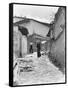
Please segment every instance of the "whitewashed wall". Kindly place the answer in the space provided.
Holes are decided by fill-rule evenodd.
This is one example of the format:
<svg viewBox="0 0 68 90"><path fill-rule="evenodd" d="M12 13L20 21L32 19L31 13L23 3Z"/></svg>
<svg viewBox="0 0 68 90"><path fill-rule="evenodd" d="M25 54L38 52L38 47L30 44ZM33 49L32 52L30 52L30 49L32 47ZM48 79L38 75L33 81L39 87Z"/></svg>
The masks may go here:
<svg viewBox="0 0 68 90"><path fill-rule="evenodd" d="M14 55L14 59L18 57L19 56L20 48L20 32L18 30L18 26L13 26L13 47Z"/></svg>
<svg viewBox="0 0 68 90"><path fill-rule="evenodd" d="M13 45L14 57L15 58L19 57L20 51L22 55L22 58L26 53L27 55L27 37L26 36L21 34L22 33L18 30L18 26L14 26L13 29L14 33L13 31Z"/></svg>
<svg viewBox="0 0 68 90"><path fill-rule="evenodd" d="M21 40L21 47L22 57L25 57L23 56L27 54L27 37L24 35L22 35Z"/></svg>
<svg viewBox="0 0 68 90"><path fill-rule="evenodd" d="M46 37L47 34L49 30L49 27L40 23L36 22L37 21L30 20L30 22L29 23L21 24L21 26L23 26L27 28L29 32L30 35L34 33L32 32L34 32L39 35Z"/></svg>

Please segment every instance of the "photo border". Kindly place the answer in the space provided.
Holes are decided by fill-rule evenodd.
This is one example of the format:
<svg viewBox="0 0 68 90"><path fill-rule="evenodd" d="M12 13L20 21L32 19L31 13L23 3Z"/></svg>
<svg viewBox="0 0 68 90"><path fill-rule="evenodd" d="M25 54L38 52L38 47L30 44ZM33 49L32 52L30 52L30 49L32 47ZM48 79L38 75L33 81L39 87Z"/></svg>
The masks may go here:
<svg viewBox="0 0 68 90"><path fill-rule="evenodd" d="M67 19L67 15L66 17L67 13L67 6L53 5L48 5L40 4L36 4L22 3L17 3L13 2L15 3L9 3L9 86L13 87L18 87L29 86L34 86L47 85L53 85L62 84L66 84L67 82L67 64L66 66L67 62L67 57L66 56L67 56L66 51L66 47L67 41L66 43L67 39L67 34L66 36L67 32L66 30L67 26L66 27L67 23L66 21ZM43 6L56 7L64 7L65 8L65 82L57 83L52 83L42 84L38 84L24 85L16 85L14 86L13 83L13 5L17 5L15 4L20 5L25 5L38 6Z"/></svg>

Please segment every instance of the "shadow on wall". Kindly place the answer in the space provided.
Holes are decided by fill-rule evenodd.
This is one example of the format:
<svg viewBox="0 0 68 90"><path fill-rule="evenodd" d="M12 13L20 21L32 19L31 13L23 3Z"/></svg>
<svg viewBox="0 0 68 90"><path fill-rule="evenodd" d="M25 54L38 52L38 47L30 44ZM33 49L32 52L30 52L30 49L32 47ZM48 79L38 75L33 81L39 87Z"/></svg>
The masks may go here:
<svg viewBox="0 0 68 90"><path fill-rule="evenodd" d="M62 63L58 60L62 58L63 57L59 57L59 59L56 54L56 56L50 53L48 55L50 60L55 66L59 68L60 71L64 74L65 74L65 68L63 67L65 67L63 63L62 61ZM64 61L64 63L65 63L65 62Z"/></svg>
<svg viewBox="0 0 68 90"><path fill-rule="evenodd" d="M64 73L65 73L65 13L66 15L65 11L65 7L60 7L56 15L55 16L55 20L53 29L54 31L54 40L52 40L51 44L52 42L51 49L49 56L50 59L54 64L55 65Z"/></svg>
<svg viewBox="0 0 68 90"><path fill-rule="evenodd" d="M65 73L65 30L60 37L61 38L58 38L55 42L53 39L52 43L51 52L49 54L50 61L52 61L52 63L56 66L64 73Z"/></svg>

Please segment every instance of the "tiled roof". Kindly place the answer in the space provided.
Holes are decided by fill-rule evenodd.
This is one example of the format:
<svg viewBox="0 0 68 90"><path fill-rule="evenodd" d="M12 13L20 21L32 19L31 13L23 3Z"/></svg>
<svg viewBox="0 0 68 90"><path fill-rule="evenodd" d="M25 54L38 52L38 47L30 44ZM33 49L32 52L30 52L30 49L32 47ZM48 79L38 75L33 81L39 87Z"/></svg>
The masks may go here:
<svg viewBox="0 0 68 90"><path fill-rule="evenodd" d="M17 25L17 26L21 24L30 22L30 20L32 20L36 22L40 23L44 25L48 25L46 26L50 27L50 24L41 22L34 19L27 18L23 18L19 17L17 18L23 19L17 22L13 23L13 25Z"/></svg>

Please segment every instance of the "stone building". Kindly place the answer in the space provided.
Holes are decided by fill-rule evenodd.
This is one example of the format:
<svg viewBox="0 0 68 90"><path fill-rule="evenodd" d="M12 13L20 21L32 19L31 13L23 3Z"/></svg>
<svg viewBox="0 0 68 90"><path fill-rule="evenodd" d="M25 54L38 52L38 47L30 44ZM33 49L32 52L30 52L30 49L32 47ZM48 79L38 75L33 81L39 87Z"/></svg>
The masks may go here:
<svg viewBox="0 0 68 90"><path fill-rule="evenodd" d="M57 10L59 11L56 13L54 21L52 27L53 25L52 29L53 33L53 38L52 42L51 53L52 55L56 60L59 64L59 68L62 69L60 70L64 72L65 70L65 23L66 25L65 16L66 18L65 13L66 7L61 7Z"/></svg>
<svg viewBox="0 0 68 90"><path fill-rule="evenodd" d="M19 37L17 41L18 41L17 44L18 44L18 48L15 50L19 52L19 56L18 54L19 58L21 55L22 57L27 54L29 54L30 43L33 43L33 52L37 52L37 46L36 48L37 42L40 42L41 44L41 51L45 48L46 51L46 45L47 47L49 46L44 43L43 45L43 42L49 42L50 38L51 37L47 36L48 33L50 29L50 24L45 23L37 21L37 20L25 18L23 19L19 21L19 20L15 22L15 20L13 26L14 29L13 30L18 33Z"/></svg>
<svg viewBox="0 0 68 90"><path fill-rule="evenodd" d="M45 51L49 50L50 47L48 45L50 41L50 37L44 37L39 35L35 33L34 33L27 38L28 42L28 52L29 50L30 44L32 41L33 45L33 51L36 52L37 52L37 44L39 41L41 48L41 53L42 51L47 52Z"/></svg>

